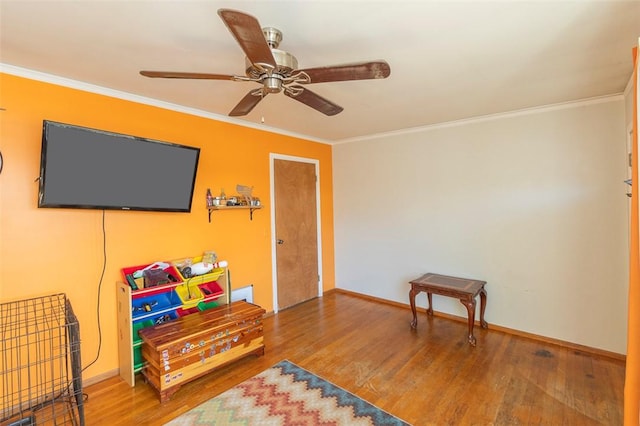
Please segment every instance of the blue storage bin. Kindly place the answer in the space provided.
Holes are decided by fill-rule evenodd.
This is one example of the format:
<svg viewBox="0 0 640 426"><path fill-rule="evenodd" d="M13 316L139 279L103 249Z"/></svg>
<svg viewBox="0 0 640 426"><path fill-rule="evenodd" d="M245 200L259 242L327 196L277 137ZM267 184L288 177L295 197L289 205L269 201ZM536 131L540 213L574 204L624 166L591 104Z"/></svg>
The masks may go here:
<svg viewBox="0 0 640 426"><path fill-rule="evenodd" d="M176 311L170 311L156 316L152 318L153 324L153 325L157 325L174 320L174 319L178 318L178 315Z"/></svg>
<svg viewBox="0 0 640 426"><path fill-rule="evenodd" d="M132 319L135 320L139 318L150 317L162 312L174 309L180 306L182 302L174 290L168 292L160 293L136 299L132 299Z"/></svg>

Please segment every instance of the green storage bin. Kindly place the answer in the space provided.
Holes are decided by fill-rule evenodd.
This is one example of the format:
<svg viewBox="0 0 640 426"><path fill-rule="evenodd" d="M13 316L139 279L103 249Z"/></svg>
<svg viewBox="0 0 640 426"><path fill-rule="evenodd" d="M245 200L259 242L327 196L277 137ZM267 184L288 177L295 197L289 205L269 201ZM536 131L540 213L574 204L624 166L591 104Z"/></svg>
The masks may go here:
<svg viewBox="0 0 640 426"><path fill-rule="evenodd" d="M134 347L134 371L137 372L144 366L144 360L141 352L142 348L142 346L136 346L138 347Z"/></svg>
<svg viewBox="0 0 640 426"><path fill-rule="evenodd" d="M138 331L144 328L155 325L154 324L154 322L150 319L146 319L148 320L137 321L133 323L132 328L133 340L133 344L136 345L140 344L142 341L141 337L139 335Z"/></svg>
<svg viewBox="0 0 640 426"><path fill-rule="evenodd" d="M216 301L203 302L205 301L201 302L197 305L197 306L200 311L203 311L214 308L219 306L219 303Z"/></svg>

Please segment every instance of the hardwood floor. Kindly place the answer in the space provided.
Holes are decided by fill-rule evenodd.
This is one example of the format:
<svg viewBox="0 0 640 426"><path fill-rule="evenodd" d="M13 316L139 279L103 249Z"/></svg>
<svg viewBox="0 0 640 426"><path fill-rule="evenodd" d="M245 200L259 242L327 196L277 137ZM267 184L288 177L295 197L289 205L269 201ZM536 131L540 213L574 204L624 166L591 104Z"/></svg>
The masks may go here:
<svg viewBox="0 0 640 426"><path fill-rule="evenodd" d="M491 309L486 314L490 330L476 329L477 347L469 347L466 337L467 323L438 317L430 318L421 312L416 331L410 329L411 312L406 308L384 304L347 294L334 292L265 318L264 327L266 351L263 357L249 357L183 386L166 404L160 404L156 394L138 376L135 387L131 388L117 376L86 388L85 419L87 425L160 425L280 361L287 359L376 405L414 425L622 425L623 409L624 361L594 356L571 349L491 330Z"/></svg>

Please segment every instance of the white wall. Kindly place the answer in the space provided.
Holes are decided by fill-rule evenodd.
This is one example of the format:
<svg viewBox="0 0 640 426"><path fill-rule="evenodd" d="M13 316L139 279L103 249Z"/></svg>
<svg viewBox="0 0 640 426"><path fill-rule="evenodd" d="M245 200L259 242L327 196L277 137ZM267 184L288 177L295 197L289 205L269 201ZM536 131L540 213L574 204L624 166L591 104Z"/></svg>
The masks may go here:
<svg viewBox="0 0 640 426"><path fill-rule="evenodd" d="M429 272L487 280L487 321L497 325L618 353L626 353L626 325L628 273L628 237L625 151L625 104L620 95L604 101L576 104L571 107L543 109L462 124L336 145L333 151L336 266L336 287L408 304L408 280ZM467 312L458 300L434 296L435 310L465 317ZM426 306L426 296L422 293L417 300L419 306Z"/></svg>

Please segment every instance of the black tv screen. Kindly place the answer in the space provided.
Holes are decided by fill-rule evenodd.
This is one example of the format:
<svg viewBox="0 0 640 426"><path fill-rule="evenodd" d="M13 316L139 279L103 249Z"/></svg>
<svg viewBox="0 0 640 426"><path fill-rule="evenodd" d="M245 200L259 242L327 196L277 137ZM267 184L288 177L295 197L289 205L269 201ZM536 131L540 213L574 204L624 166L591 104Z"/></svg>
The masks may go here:
<svg viewBox="0 0 640 426"><path fill-rule="evenodd" d="M192 147L44 120L43 125L38 207L135 210L148 211L189 212L191 207L200 149Z"/></svg>

